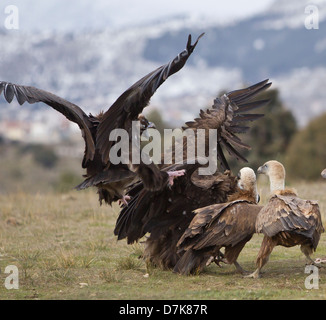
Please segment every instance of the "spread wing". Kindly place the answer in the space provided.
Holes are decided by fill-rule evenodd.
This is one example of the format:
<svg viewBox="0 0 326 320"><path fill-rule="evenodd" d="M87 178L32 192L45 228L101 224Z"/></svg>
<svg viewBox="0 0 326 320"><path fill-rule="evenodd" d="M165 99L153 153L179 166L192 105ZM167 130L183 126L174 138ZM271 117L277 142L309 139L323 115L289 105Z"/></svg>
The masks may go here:
<svg viewBox="0 0 326 320"><path fill-rule="evenodd" d="M277 234L284 231L292 232L306 236L308 238L313 239L315 231L319 234L324 230L322 225L320 212L318 204L313 201L301 199L295 196L286 196L274 195L264 207L259 214L256 223L256 230L263 233L269 237L272 237Z"/></svg>
<svg viewBox="0 0 326 320"><path fill-rule="evenodd" d="M164 188L158 192L150 192L144 189L141 184L132 189L128 193L132 198L127 207L123 208L117 220L114 232L120 240L126 237L129 244L142 238L146 233L151 233L146 242L146 254L156 263L169 268L174 267L178 256L176 244L193 218L193 210L213 204L227 202L228 196L236 191L236 179L229 172L223 173L217 171L211 176L201 176L195 172L200 166L193 170L192 164L185 165L186 172L185 176L177 178L172 188ZM217 149L217 154L224 169L229 167L222 151L222 146L226 147L229 152L241 159L245 160L233 146L246 147L236 135L247 131L249 127L243 126L243 121L255 120L263 115L247 114L246 112L262 106L268 101L266 100L251 101L255 96L269 87L271 83L266 80L247 88L231 92L215 100L213 107L205 112L201 110L199 118L187 123L183 129L192 129L197 133L197 129L214 129L218 132ZM187 147L182 149L187 152ZM196 154L197 158L201 155Z"/></svg>
<svg viewBox="0 0 326 320"><path fill-rule="evenodd" d="M191 35L189 35L186 49L179 54L173 60L153 71L135 83L119 97L103 116L98 128L96 140L97 141L96 146L99 150L102 157L102 162L107 163L109 159L109 155L113 142L109 142L109 135L113 129L119 128L130 129L125 126L130 126L131 121L136 120L139 114L148 104L152 96L158 88L168 77L177 72L183 67L196 46L199 40L203 35L202 33L193 45L191 43Z"/></svg>
<svg viewBox="0 0 326 320"><path fill-rule="evenodd" d="M2 92L7 102L11 103L15 96L20 106L26 102L31 104L39 102L42 102L50 106L64 115L69 120L76 123L81 130L86 143L85 156L86 158L92 160L95 152L95 147L92 135L90 129L93 126L92 121L84 112L80 107L62 98L51 93L34 87L18 85L2 81L0 83L0 95Z"/></svg>
<svg viewBox="0 0 326 320"><path fill-rule="evenodd" d="M248 132L249 127L244 125L245 122L252 121L257 119L263 116L263 114L257 114L247 113L247 112L265 105L270 100L261 100L251 101L254 97L271 86L267 79L256 84L244 89L232 91L220 97L215 99L212 108L205 111L201 110L198 118L186 123L186 126L182 129L186 129L190 128L196 131L199 129L206 129L206 134L205 147L207 151L209 147L209 135L208 133L210 129L217 129L217 147L216 145L217 156L223 170L230 170L229 166L223 152L224 147L229 153L231 155L242 161L247 162L247 161L236 148L242 148L249 149L251 147L241 141L241 140L236 134Z"/></svg>

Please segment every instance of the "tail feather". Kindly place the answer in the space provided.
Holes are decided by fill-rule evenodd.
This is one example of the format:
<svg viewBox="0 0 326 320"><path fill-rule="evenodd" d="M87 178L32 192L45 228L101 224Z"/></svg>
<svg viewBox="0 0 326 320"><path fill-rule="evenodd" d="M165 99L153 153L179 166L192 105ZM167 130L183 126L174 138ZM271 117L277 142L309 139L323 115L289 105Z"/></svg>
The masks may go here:
<svg viewBox="0 0 326 320"><path fill-rule="evenodd" d="M173 270L174 272L186 275L193 274L200 272L206 265L206 263L210 257L210 255L190 249L189 248L182 256L178 261L175 266Z"/></svg>

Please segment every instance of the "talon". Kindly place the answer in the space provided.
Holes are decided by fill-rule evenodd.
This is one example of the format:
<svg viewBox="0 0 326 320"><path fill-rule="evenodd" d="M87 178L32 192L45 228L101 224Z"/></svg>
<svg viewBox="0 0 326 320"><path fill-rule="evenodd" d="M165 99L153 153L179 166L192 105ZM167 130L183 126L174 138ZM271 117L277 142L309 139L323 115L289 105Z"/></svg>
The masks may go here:
<svg viewBox="0 0 326 320"><path fill-rule="evenodd" d="M179 177L184 175L186 171L185 169L181 169L183 170L173 171L169 171L167 172L169 176L169 185L172 186L173 186L174 182L174 178Z"/></svg>
<svg viewBox="0 0 326 320"><path fill-rule="evenodd" d="M314 264L319 264L326 263L326 259L324 258L316 258L314 262Z"/></svg>
<svg viewBox="0 0 326 320"><path fill-rule="evenodd" d="M215 264L219 267L222 268L222 265L219 264L222 262L226 264L228 263L226 259L223 257L217 256L219 257L215 257L214 260Z"/></svg>
<svg viewBox="0 0 326 320"><path fill-rule="evenodd" d="M254 272L247 275L242 276L245 278L250 278L257 279L261 278L261 272L258 270L254 271Z"/></svg>
<svg viewBox="0 0 326 320"><path fill-rule="evenodd" d="M125 196L123 196L120 200L119 198L118 202L120 206L123 204L127 206L128 205L128 201L132 198L131 197L127 195Z"/></svg>

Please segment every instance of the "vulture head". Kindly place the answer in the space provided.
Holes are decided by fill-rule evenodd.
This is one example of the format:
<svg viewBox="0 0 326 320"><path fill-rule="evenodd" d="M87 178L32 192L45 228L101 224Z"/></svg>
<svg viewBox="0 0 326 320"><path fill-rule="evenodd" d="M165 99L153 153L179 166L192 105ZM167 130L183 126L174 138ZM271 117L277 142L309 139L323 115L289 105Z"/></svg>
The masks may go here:
<svg viewBox="0 0 326 320"><path fill-rule="evenodd" d="M140 122L140 126L141 132L149 128L153 128L154 129L156 128L154 123L149 121L148 120L143 114L139 114L138 119Z"/></svg>
<svg viewBox="0 0 326 320"><path fill-rule="evenodd" d="M283 165L279 162L275 160L272 160L267 162L263 165L258 168L257 173L260 174L264 174L268 176L270 181L270 188L272 192L279 190L284 190L285 184L285 169Z"/></svg>
<svg viewBox="0 0 326 320"><path fill-rule="evenodd" d="M156 128L154 123L149 121L148 120L143 114L139 114L138 119L140 123L140 134L141 136L144 132L147 138L149 137L148 132L146 130L151 128L156 129Z"/></svg>
<svg viewBox="0 0 326 320"><path fill-rule="evenodd" d="M260 199L260 197L257 190L256 175L253 169L252 169L248 167L243 167L239 172L237 178L238 179L237 184L239 189L246 191L251 194L255 196L256 203L258 203Z"/></svg>
<svg viewBox="0 0 326 320"><path fill-rule="evenodd" d="M326 169L325 169L321 172L321 176L326 179Z"/></svg>

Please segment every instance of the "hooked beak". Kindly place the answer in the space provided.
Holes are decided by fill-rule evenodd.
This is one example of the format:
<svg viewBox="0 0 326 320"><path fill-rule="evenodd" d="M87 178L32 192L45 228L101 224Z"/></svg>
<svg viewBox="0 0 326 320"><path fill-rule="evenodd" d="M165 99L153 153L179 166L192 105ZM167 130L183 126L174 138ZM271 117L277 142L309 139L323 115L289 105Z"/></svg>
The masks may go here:
<svg viewBox="0 0 326 320"><path fill-rule="evenodd" d="M260 166L257 170L258 175L259 174L263 174L264 172L262 166Z"/></svg>
<svg viewBox="0 0 326 320"><path fill-rule="evenodd" d="M152 122L148 122L147 129L151 128L156 129L156 127L154 123Z"/></svg>
<svg viewBox="0 0 326 320"><path fill-rule="evenodd" d="M256 201L257 205L260 201L260 196L261 195L257 194Z"/></svg>
<svg viewBox="0 0 326 320"><path fill-rule="evenodd" d="M147 139L151 138L150 137L150 135L148 129L156 129L155 124L152 122L148 122L148 123L145 130L143 131L142 135Z"/></svg>

